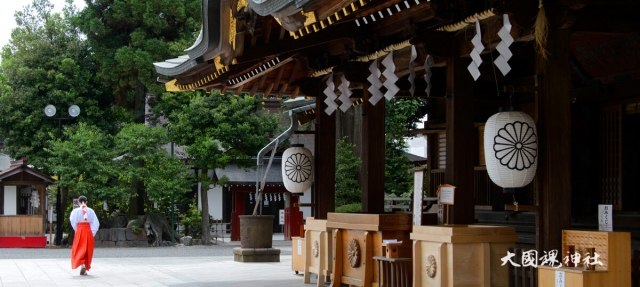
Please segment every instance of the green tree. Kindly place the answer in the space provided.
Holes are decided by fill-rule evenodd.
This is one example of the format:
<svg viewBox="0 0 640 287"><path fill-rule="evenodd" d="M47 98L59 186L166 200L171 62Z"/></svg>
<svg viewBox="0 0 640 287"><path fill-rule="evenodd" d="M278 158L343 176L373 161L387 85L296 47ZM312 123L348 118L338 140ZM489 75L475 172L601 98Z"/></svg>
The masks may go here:
<svg viewBox="0 0 640 287"><path fill-rule="evenodd" d="M78 105L82 111L80 115L74 122L86 122L110 133L115 132L117 119L123 114L113 106L109 95L105 93L95 76L96 70L90 56L90 51L77 30L73 29L66 19L73 16L75 12L72 7L65 8L65 19L59 13L52 13L52 6L49 0L34 0L32 4L15 13L17 27L12 31L11 40L2 50L2 58L0 84L0 133L4 136L6 143L5 152L15 158L28 158L30 162L37 167L47 167L46 162L47 154L43 149L52 137L57 137L58 121L47 120L42 109L49 104L55 105L58 109L57 117L66 116L66 108L73 104Z"/></svg>
<svg viewBox="0 0 640 287"><path fill-rule="evenodd" d="M361 172L361 160L354 153L355 145L346 142L346 136L338 141L336 148L336 167L335 184L336 195L335 202L336 208L339 207L350 204L361 204L362 192L356 176Z"/></svg>
<svg viewBox="0 0 640 287"><path fill-rule="evenodd" d="M156 74L152 63L179 56L195 39L201 23L201 0L147 0L143 1L125 0L96 0L87 2L87 6L73 18L72 22L85 34L98 68L97 75L113 96L114 102L130 111L134 111L134 122L140 123L144 122L144 100L147 93L159 95L164 91L164 86L156 81Z"/></svg>
<svg viewBox="0 0 640 287"><path fill-rule="evenodd" d="M50 147L45 149L49 154L47 165L57 174L62 175L57 184L59 186L68 187L72 192L84 194L90 198L92 202L102 201L106 200L112 204L123 202L129 198L129 193L122 189L117 188L115 180L117 174L113 167L112 160L115 156L113 138L96 127L80 123L79 125L65 128L64 132L66 140L56 139L50 141Z"/></svg>
<svg viewBox="0 0 640 287"><path fill-rule="evenodd" d="M385 137L385 193L395 196L406 196L411 193L413 185L413 173L410 172L413 166L412 162L405 156L405 149L408 147L405 136L397 134L399 132L415 129L420 119L416 115L419 107L425 105L427 102L421 99L401 98L395 98L386 102Z"/></svg>
<svg viewBox="0 0 640 287"><path fill-rule="evenodd" d="M152 203L173 197L179 197L190 190L191 182L184 164L181 159L172 158L163 147L169 140L167 130L161 127L148 127L143 124L127 124L115 137L114 142L116 153L121 155L113 161L120 183L120 187L125 190L133 197L143 197L138 201L143 203L142 207L145 211L144 223L152 207Z"/></svg>
<svg viewBox="0 0 640 287"><path fill-rule="evenodd" d="M225 178L216 180L209 175L209 171L218 168L224 168L232 161L243 167L251 167L256 163L252 159L269 141L269 136L278 129L278 115L270 114L263 110L262 100L257 97L236 97L230 94L220 95L217 91L209 95L197 94L188 105L179 110L174 110L169 116L174 142L184 146L191 167L199 170L198 181L202 183L205 187L211 184L222 184ZM201 200L202 204L202 224L203 244L210 244L209 217L207 192L203 192ZM163 101L162 97L159 101Z"/></svg>

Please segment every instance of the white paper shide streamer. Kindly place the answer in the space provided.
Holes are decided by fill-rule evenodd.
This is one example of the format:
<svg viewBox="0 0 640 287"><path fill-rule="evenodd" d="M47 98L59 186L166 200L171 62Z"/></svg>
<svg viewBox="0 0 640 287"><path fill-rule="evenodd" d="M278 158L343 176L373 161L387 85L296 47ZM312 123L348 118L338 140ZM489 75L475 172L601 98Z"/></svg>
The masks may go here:
<svg viewBox="0 0 640 287"><path fill-rule="evenodd" d="M341 83L339 87L341 94L339 98L342 103L339 108L343 111L341 112L346 112L352 105L352 100L351 102L350 97L352 93L349 89L350 82L348 81L344 75L341 78Z"/></svg>
<svg viewBox="0 0 640 287"><path fill-rule="evenodd" d="M415 66L415 60L417 57L417 52L414 45L412 45L411 48L411 55L409 64L409 68L410 74L408 78L408 82L409 81L411 85L410 89L410 93L413 97L416 89L415 84L415 78L416 78L414 66Z"/></svg>
<svg viewBox="0 0 640 287"><path fill-rule="evenodd" d="M368 89L370 95L369 101L372 105L376 105L379 100L382 99L383 95L380 89L383 85L380 80L381 72L378 68L378 61L376 58L371 64L369 68L371 75L367 79L370 84L371 84Z"/></svg>
<svg viewBox="0 0 640 287"><path fill-rule="evenodd" d="M481 65L482 61L480 54L485 48L481 40L481 28L478 20L476 17L476 34L471 41L474 47L470 55L473 61L468 67L468 70L474 79L474 81L478 79L480 75L479 66Z"/></svg>
<svg viewBox="0 0 640 287"><path fill-rule="evenodd" d="M383 95L386 99L390 100L396 95L399 90L399 88L395 83L399 78L395 75L395 71L396 67L393 61L393 51L391 51L387 57L380 63L387 69L382 73L386 79L383 85L387 88L387 92Z"/></svg>
<svg viewBox="0 0 640 287"><path fill-rule="evenodd" d="M498 35L502 40L495 49L501 54L496 59L494 63L502 73L504 75L510 72L511 68L507 61L512 57L512 53L509 49L509 47L514 41L514 40L510 33L512 26L510 23L508 14L503 14L503 27L499 30Z"/></svg>
<svg viewBox="0 0 640 287"><path fill-rule="evenodd" d="M430 95L431 90L432 86L431 81L432 72L430 68L433 63L432 57L429 55L427 55L424 65L424 67L425 73L424 78L427 84L427 87L425 91L428 97Z"/></svg>
<svg viewBox="0 0 640 287"><path fill-rule="evenodd" d="M329 116L330 115L338 108L338 106L335 102L335 101L338 97L335 93L335 86L333 82L333 74L334 73L330 74L326 82L327 87L324 91L324 93L327 97L324 102L327 106L326 110L325 108L325 114L326 112Z"/></svg>

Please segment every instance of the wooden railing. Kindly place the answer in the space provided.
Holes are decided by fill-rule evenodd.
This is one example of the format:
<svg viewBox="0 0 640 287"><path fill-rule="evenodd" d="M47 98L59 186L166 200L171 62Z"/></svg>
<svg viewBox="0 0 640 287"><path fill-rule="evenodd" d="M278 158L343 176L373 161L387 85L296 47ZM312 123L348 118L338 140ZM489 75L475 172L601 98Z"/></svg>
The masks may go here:
<svg viewBox="0 0 640 287"><path fill-rule="evenodd" d="M11 216L0 216L0 236L28 236L43 235L43 223L42 216L20 215L15 215Z"/></svg>
<svg viewBox="0 0 640 287"><path fill-rule="evenodd" d="M523 267L521 264L522 260L522 253L527 250L519 248L509 248L509 252L515 253L515 257L511 260L521 265L520 267L509 265L509 287L538 287L537 269L531 266Z"/></svg>
<svg viewBox="0 0 640 287"><path fill-rule="evenodd" d="M474 200L476 206L492 206L492 183L489 177L485 166L478 166L474 168Z"/></svg>
<svg viewBox="0 0 640 287"><path fill-rule="evenodd" d="M437 187L445 183L445 169L433 169L432 171L431 169L431 174L429 182L429 189L426 194L430 197L436 197Z"/></svg>

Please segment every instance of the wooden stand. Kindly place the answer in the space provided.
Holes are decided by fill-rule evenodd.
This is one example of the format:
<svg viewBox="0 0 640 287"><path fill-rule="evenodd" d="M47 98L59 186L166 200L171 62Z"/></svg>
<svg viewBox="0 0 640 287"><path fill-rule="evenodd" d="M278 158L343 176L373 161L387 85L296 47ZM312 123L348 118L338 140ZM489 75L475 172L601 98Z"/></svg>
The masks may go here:
<svg viewBox="0 0 640 287"><path fill-rule="evenodd" d="M292 270L297 274L301 272L304 272L305 268L305 255L306 249L305 238L297 237L292 237Z"/></svg>
<svg viewBox="0 0 640 287"><path fill-rule="evenodd" d="M333 258L332 286L339 287L345 284L359 286L379 286L377 271L375 267L374 256L384 256L382 245L384 239L395 239L403 242L398 251L398 257L411 258L411 245L409 237L412 226L412 213L380 214L354 214L328 213L327 227L333 228Z"/></svg>
<svg viewBox="0 0 640 287"><path fill-rule="evenodd" d="M538 279L539 287L555 287L556 272L564 272L565 282L565 287L584 287L607 286L631 286L631 270L630 266L631 256L631 246L630 233L626 232L609 232L589 231L563 230L563 246L567 246L574 245L576 250L580 250L584 248L595 248L595 252L599 255L599 260L603 265L596 265L596 270L587 270L583 267L568 267L554 268L547 266L539 266L538 275ZM558 254L565 254L564 250Z"/></svg>
<svg viewBox="0 0 640 287"><path fill-rule="evenodd" d="M332 254L331 233L331 229L327 227L327 220L314 219L313 217L307 217L305 228L305 236L306 244L305 249L306 256L304 262L304 284L310 284L310 274L313 273L318 275L317 286L324 286L325 279L328 280L331 275L332 266L333 266L331 258Z"/></svg>
<svg viewBox="0 0 640 287"><path fill-rule="evenodd" d="M506 227L471 225L450 225L446 226L414 226L411 235L413 241L413 286L431 287L474 286L508 286L508 266L501 266L501 258L507 255L508 249L514 246L518 239L514 227Z"/></svg>

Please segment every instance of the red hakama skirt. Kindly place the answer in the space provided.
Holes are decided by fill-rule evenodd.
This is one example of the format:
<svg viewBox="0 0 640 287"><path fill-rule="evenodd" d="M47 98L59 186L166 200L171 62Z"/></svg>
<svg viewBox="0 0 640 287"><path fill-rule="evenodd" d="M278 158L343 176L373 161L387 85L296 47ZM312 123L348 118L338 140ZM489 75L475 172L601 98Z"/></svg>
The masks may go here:
<svg viewBox="0 0 640 287"><path fill-rule="evenodd" d="M89 222L80 222L75 233L74 242L73 241L71 261L72 265L72 269L76 269L84 263L86 270L90 270L91 264L94 248L94 238L90 226Z"/></svg>

